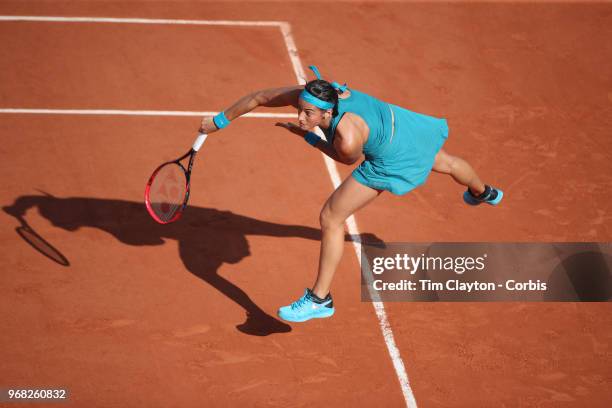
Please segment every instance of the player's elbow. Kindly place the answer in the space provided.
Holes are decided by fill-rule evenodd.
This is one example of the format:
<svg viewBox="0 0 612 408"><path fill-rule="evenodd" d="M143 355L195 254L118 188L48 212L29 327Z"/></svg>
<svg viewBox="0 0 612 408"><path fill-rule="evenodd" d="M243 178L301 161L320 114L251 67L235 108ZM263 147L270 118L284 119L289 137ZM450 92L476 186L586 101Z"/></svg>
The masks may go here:
<svg viewBox="0 0 612 408"><path fill-rule="evenodd" d="M262 90L263 91L258 91L254 92L251 96L252 101L257 105L255 106L262 106L268 103L270 100L268 93L266 91Z"/></svg>
<svg viewBox="0 0 612 408"><path fill-rule="evenodd" d="M343 164L350 165L355 163L358 161L359 157L345 157L340 159Z"/></svg>
<svg viewBox="0 0 612 408"><path fill-rule="evenodd" d="M340 147L342 148L337 149L337 153L340 160L343 164L351 165L358 161L361 156L361 153L355 149L349 148L344 148Z"/></svg>

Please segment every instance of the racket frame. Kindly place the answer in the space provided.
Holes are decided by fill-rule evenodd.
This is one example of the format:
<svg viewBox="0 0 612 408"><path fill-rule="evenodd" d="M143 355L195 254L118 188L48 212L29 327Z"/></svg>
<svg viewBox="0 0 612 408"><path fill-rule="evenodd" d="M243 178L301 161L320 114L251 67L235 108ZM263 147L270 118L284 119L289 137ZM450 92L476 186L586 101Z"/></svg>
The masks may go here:
<svg viewBox="0 0 612 408"><path fill-rule="evenodd" d="M187 205L190 194L190 178L195 156L197 151L192 148L186 154L175 160L166 162L157 167L148 180L145 190L145 204L148 212L155 221L161 224L168 224L176 221L180 219ZM170 219L163 221L165 220L160 219L153 209L150 199L150 188L158 172L165 166L172 164L178 165L184 173L185 177L186 188L184 200L180 207ZM181 161L188 157L190 155L187 171L181 162Z"/></svg>
<svg viewBox="0 0 612 408"><path fill-rule="evenodd" d="M190 194L190 178L193 165L196 154L200 149L202 145L207 138L207 134L203 133L199 133L191 148L186 154L173 161L166 162L157 167L148 180L145 190L145 204L148 212L155 221L161 224L168 224L176 221L180 219L187 205ZM154 211L150 199L150 190L152 183L160 169L169 164L176 164L184 171L186 186L185 196L182 205L176 212L173 217L168 220L161 220ZM190 156L187 171L185 168L180 162L189 156Z"/></svg>

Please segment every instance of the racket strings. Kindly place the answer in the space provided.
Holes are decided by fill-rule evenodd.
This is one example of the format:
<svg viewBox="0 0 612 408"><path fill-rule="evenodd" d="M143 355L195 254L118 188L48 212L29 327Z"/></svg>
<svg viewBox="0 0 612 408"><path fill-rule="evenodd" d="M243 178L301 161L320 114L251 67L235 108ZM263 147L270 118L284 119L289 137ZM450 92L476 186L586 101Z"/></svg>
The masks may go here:
<svg viewBox="0 0 612 408"><path fill-rule="evenodd" d="M182 208L186 197L187 187L186 175L182 167L175 163L169 163L160 168L152 181L149 191L149 197L150 205L156 216L163 222L167 222L174 218Z"/></svg>

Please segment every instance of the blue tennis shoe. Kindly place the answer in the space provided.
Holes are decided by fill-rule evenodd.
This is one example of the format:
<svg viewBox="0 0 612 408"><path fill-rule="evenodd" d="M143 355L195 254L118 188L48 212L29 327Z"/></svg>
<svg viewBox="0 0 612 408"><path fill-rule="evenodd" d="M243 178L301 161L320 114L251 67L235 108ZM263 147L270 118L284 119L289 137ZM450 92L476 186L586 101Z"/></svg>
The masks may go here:
<svg viewBox="0 0 612 408"><path fill-rule="evenodd" d="M502 200L503 196L503 191L497 188L485 184L485 191L478 196L474 196L469 189L469 188L464 192L463 197L464 201L468 204L474 206L478 205L482 203L486 203L490 205L497 205Z"/></svg>
<svg viewBox="0 0 612 408"><path fill-rule="evenodd" d="M278 311L278 316L284 320L294 322L303 322L315 318L324 318L332 316L334 314L335 310L333 306L333 301L329 293L325 299L321 299L314 295L310 289L306 289L304 295L296 301L289 305L281 307Z"/></svg>

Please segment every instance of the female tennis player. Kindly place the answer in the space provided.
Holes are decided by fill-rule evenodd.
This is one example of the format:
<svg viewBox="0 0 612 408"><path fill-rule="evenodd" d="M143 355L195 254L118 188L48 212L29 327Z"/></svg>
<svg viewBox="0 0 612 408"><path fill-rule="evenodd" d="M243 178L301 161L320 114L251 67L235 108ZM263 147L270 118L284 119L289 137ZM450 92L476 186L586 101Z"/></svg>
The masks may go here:
<svg viewBox="0 0 612 408"><path fill-rule="evenodd" d="M346 164L354 164L363 154L365 158L332 194L323 206L320 216L322 235L318 273L314 286L296 301L279 309L278 314L284 320L295 322L332 316L335 310L330 292L331 282L342 256L344 245L344 223L349 216L369 203L385 190L400 196L424 183L431 171L449 175L458 183L468 188L463 194L464 201L470 205L488 204L497 205L504 195L501 190L483 183L473 169L465 160L447 153L442 147L448 136L448 127L445 119L420 114L379 100L371 96L335 82L323 80L317 68L310 66L317 78L306 85L262 90L245 96L215 117L204 117L199 131L209 134L228 126L231 121L260 106L270 107L293 106L298 109L298 123L276 123L301 137L308 143L336 161ZM318 126L326 136L325 141L313 132Z"/></svg>

